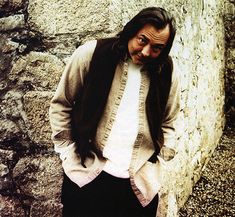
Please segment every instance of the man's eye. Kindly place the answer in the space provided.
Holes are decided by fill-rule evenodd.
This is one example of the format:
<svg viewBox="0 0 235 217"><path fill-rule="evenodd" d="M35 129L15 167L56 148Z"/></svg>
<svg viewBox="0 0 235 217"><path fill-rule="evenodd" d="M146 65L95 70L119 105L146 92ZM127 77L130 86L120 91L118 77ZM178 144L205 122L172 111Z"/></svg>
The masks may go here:
<svg viewBox="0 0 235 217"><path fill-rule="evenodd" d="M154 47L152 48L153 52L157 52L162 51L163 48L161 47Z"/></svg>
<svg viewBox="0 0 235 217"><path fill-rule="evenodd" d="M138 43L141 45L145 45L146 44L146 40L142 38L138 38Z"/></svg>

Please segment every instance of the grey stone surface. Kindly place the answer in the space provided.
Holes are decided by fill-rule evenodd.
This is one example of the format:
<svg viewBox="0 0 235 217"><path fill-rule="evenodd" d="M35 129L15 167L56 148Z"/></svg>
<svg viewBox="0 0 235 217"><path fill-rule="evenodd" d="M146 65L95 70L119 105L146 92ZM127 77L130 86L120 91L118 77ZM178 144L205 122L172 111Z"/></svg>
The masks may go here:
<svg viewBox="0 0 235 217"><path fill-rule="evenodd" d="M28 85L31 86L28 88L35 90L40 90L42 91L48 89L55 89L57 85L61 75L64 68L64 63L60 59L55 56L48 53L36 52L30 52L29 54L20 58L15 62L11 71L9 75L9 80L13 81L23 88Z"/></svg>
<svg viewBox="0 0 235 217"><path fill-rule="evenodd" d="M31 139L38 144L48 145L48 146L52 147L51 134L51 130L49 122L49 104L51 99L53 95L53 92L31 91L24 95L24 107L26 115L25 118L25 123L27 127L27 130Z"/></svg>
<svg viewBox="0 0 235 217"><path fill-rule="evenodd" d="M24 16L23 14L18 14L20 15L15 15L7 17L0 18L0 31L8 31L17 29L21 29L25 27L25 23Z"/></svg>
<svg viewBox="0 0 235 217"><path fill-rule="evenodd" d="M7 72L8 72L11 67L11 63L12 59L11 55L7 54L5 54L1 51L1 47L0 50L0 72L1 78L4 78L6 73ZM2 84L0 84L0 88L2 89L2 87L6 85L6 84L5 80L4 82L5 83L1 82Z"/></svg>
<svg viewBox="0 0 235 217"><path fill-rule="evenodd" d="M0 3L0 14L2 11L2 13L6 12L15 11L22 8L24 4L24 0L1 0Z"/></svg>
<svg viewBox="0 0 235 217"><path fill-rule="evenodd" d="M9 170L7 166L1 163L0 164L0 177L6 176L9 172Z"/></svg>
<svg viewBox="0 0 235 217"><path fill-rule="evenodd" d="M14 181L19 188L21 193L37 200L45 201L48 200L60 201L60 197L62 181L62 172L60 159L56 156L46 155L36 155L38 156L25 157L20 159L16 165L13 171L13 177Z"/></svg>
<svg viewBox="0 0 235 217"><path fill-rule="evenodd" d="M23 208L21 207L21 203L18 198L7 196L2 196L0 193L0 209L1 217L25 217L25 213Z"/></svg>
<svg viewBox="0 0 235 217"><path fill-rule="evenodd" d="M1 9L9 2L6 0L2 0L0 3L0 7Z"/></svg>
<svg viewBox="0 0 235 217"><path fill-rule="evenodd" d="M69 1L65 4L63 0L53 0L49 1L43 0L31 0L28 7L29 17L28 22L31 29L38 31L42 33L46 36L51 36L65 34L76 34L83 33L83 35L91 32L95 33L106 30L108 25L109 5L109 1L105 0L95 1L97 0L85 1Z"/></svg>
<svg viewBox="0 0 235 217"><path fill-rule="evenodd" d="M43 217L62 217L62 204L54 200L48 200L46 201L35 201L31 206L30 213L30 217L34 217L38 216Z"/></svg>
<svg viewBox="0 0 235 217"><path fill-rule="evenodd" d="M22 96L23 96L22 92L14 90L10 90L1 98L0 117L3 119L2 122L6 121L5 122L7 123L3 123L3 127L5 125L7 126L8 121L10 125L11 121L10 120L16 120L20 118L22 115L23 107L22 100ZM18 127L15 127L16 129L12 131L18 133L17 128ZM9 126L9 131L11 132L11 130ZM8 131L3 131L6 132ZM11 119L9 120L7 119Z"/></svg>
<svg viewBox="0 0 235 217"><path fill-rule="evenodd" d="M10 150L8 150L0 149L0 161L1 163L5 163L10 161L14 161L13 160L15 154L14 151Z"/></svg>
<svg viewBox="0 0 235 217"><path fill-rule="evenodd" d="M180 217L207 217L211 216L216 217L226 217L235 216L234 198L235 196L234 188L235 182L235 141L235 129L227 128L222 137L219 144L207 165L202 172L201 177L198 182L194 187L191 195L185 205L181 208L180 213Z"/></svg>
<svg viewBox="0 0 235 217"><path fill-rule="evenodd" d="M66 58L70 56L74 51L78 45L85 41L85 37L80 38L77 34L70 35L66 34L61 34L63 35L60 35L52 37L47 37L43 38L43 42L47 48L48 52L49 52L62 58Z"/></svg>
<svg viewBox="0 0 235 217"><path fill-rule="evenodd" d="M24 4L24 0L10 0L9 3L14 9L22 7Z"/></svg>
<svg viewBox="0 0 235 217"><path fill-rule="evenodd" d="M0 49L2 52L2 53L6 54L4 53L9 53L14 51L18 48L19 44L19 43L11 41L11 39L7 38L8 37L2 35L1 37L0 44Z"/></svg>
<svg viewBox="0 0 235 217"><path fill-rule="evenodd" d="M9 120L5 120L1 119L3 120L0 119L0 142L12 140L13 138L17 138L21 136L21 131L15 123L15 122Z"/></svg>
<svg viewBox="0 0 235 217"><path fill-rule="evenodd" d="M4 177L0 177L0 189L3 193L4 190L5 192L10 190L10 192L13 188L13 183L9 174L5 175Z"/></svg>

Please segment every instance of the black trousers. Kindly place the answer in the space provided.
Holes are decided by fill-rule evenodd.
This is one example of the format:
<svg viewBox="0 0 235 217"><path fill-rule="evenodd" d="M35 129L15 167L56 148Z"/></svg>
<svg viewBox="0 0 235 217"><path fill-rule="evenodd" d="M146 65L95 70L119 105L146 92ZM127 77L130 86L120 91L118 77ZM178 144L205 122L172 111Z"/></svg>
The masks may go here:
<svg viewBox="0 0 235 217"><path fill-rule="evenodd" d="M114 177L109 174L105 172L101 172L101 174L94 180L90 183L80 188L74 183L65 175L62 188L62 198L61 196L63 207L63 217L155 217L157 208L158 200L158 195L146 207L142 207L142 206L135 195L131 187L129 179L125 179Z"/></svg>

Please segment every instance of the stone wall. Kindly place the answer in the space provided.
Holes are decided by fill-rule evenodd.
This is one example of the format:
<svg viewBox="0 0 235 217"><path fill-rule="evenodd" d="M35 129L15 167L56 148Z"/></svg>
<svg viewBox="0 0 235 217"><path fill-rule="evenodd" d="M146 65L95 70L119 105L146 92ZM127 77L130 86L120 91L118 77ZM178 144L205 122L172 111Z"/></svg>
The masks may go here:
<svg viewBox="0 0 235 217"><path fill-rule="evenodd" d="M197 182L203 168L209 159L221 136L225 122L223 110L224 104L224 37L223 16L224 6L223 1L205 0L192 1L188 0L141 0L137 2L133 0L68 1L56 0L2 0L0 4L0 29L1 33L0 50L0 143L0 205L1 216L61 216L60 191L62 180L62 170L60 160L53 150L53 145L50 139L51 133L48 120L48 112L49 102L55 90L67 59L78 45L92 38L104 37L116 34L127 21L141 9L147 6L161 6L171 11L177 18L178 33L171 53L174 60L175 69L181 78L181 113L178 123L177 140L174 147L177 151L177 156L166 164L164 177L165 183L164 187L161 191L161 204L166 208L161 210L163 216L177 216L177 210L184 204L192 190L192 186Z"/></svg>

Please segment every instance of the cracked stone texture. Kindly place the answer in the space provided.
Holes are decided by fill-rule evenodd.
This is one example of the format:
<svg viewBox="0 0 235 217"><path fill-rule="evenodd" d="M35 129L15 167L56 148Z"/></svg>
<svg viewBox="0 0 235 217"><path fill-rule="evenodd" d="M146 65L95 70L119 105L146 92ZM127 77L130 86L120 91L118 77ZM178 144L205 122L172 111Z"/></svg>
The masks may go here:
<svg viewBox="0 0 235 217"><path fill-rule="evenodd" d="M17 125L13 121L9 120L5 120L1 119L3 120L0 119L0 127L1 125L0 132L0 138L1 138L0 140L1 142L11 140L14 138L20 137L21 132Z"/></svg>
<svg viewBox="0 0 235 217"><path fill-rule="evenodd" d="M51 133L51 128L49 122L49 113L48 115L49 109L50 101L54 94L53 92L45 91L29 91L28 93L24 95L24 99L25 119L25 123L27 127L29 137L35 142L40 145L46 145L52 148Z"/></svg>
<svg viewBox="0 0 235 217"><path fill-rule="evenodd" d="M94 0L88 1L69 1L65 4L63 0L53 0L49 1L41 0L31 0L28 7L29 17L29 22L30 28L42 32L44 35L49 36L58 35L70 33L70 34L74 34L85 31L90 32L104 31L107 27L108 24L107 19L109 19L107 15L109 12L109 1L105 0L99 1Z"/></svg>
<svg viewBox="0 0 235 217"><path fill-rule="evenodd" d="M15 197L7 196L2 196L0 193L0 209L1 217L25 217L25 213L24 210L21 205L22 205L19 199Z"/></svg>
<svg viewBox="0 0 235 217"><path fill-rule="evenodd" d="M13 197L11 191L0 194L0 209L1 217L16 217L14 216L23 217L47 216L54 217L61 217L62 204L60 202L60 198L62 182L62 171L60 159L55 155L48 155L41 155L31 156L25 157L20 159L13 170L13 173L11 178L14 182L15 188L17 189ZM3 183L0 178L1 185Z"/></svg>
<svg viewBox="0 0 235 217"><path fill-rule="evenodd" d="M29 197L39 200L44 201L52 199L57 202L60 201L60 197L62 181L62 173L61 162L59 158L55 155L51 156L52 155L36 155L38 156L33 156L21 158L18 162L13 170L13 178L16 184L19 188L21 192Z"/></svg>
<svg viewBox="0 0 235 217"><path fill-rule="evenodd" d="M38 217L36 216L45 217L62 217L62 204L53 200L49 200L47 201L37 201L32 203L30 211L30 217Z"/></svg>
<svg viewBox="0 0 235 217"><path fill-rule="evenodd" d="M1 0L0 3L0 13L8 12L12 11L17 12L15 11L21 9L24 5L25 1L23 0Z"/></svg>
<svg viewBox="0 0 235 217"><path fill-rule="evenodd" d="M15 62L11 71L9 74L9 79L13 82L22 88L28 87L28 89L33 90L39 90L44 91L42 90L50 89L55 90L61 76L62 72L64 68L64 63L57 57L48 53L45 53L33 51L26 55L20 58Z"/></svg>
<svg viewBox="0 0 235 217"><path fill-rule="evenodd" d="M235 206L234 202L235 194L234 190L235 182L235 128L227 128L224 132L219 144L212 156L212 157L205 168L202 172L202 176L194 187L191 195L185 205L181 208L180 213L180 217L230 217L235 216Z"/></svg>
<svg viewBox="0 0 235 217"><path fill-rule="evenodd" d="M8 31L18 29L24 28L25 26L25 22L24 15L22 14L18 15L17 15L1 18L0 19L0 31Z"/></svg>

